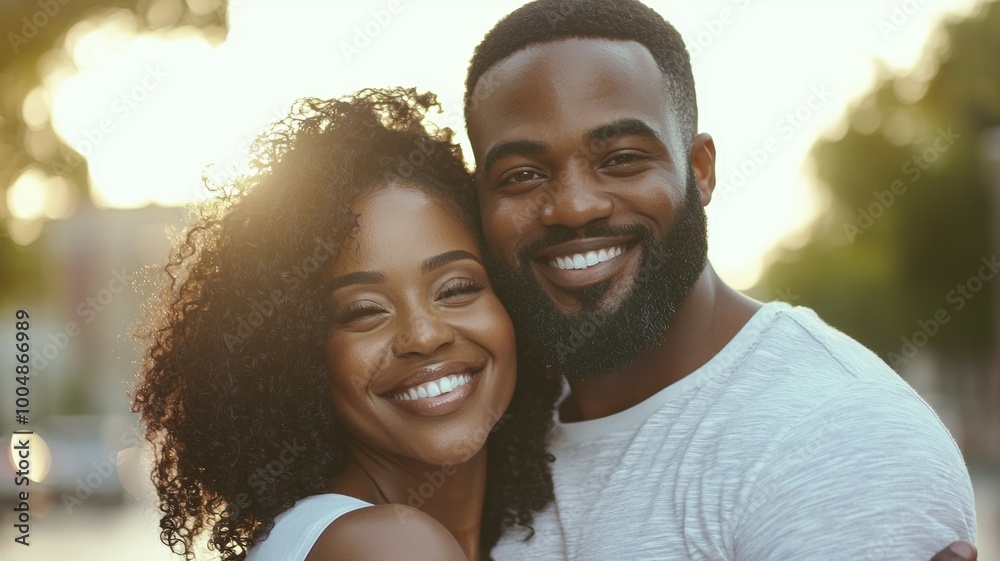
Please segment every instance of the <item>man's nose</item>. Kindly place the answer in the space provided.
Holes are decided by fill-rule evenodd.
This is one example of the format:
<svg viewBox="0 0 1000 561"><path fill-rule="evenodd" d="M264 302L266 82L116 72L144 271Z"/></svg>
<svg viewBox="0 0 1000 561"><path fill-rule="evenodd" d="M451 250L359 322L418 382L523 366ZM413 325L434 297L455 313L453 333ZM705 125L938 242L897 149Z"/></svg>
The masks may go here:
<svg viewBox="0 0 1000 561"><path fill-rule="evenodd" d="M538 215L540 222L546 226L563 226L569 228L580 228L597 220L610 218L613 207L613 203L598 180L588 171L575 166L560 173L556 181L552 182L543 195Z"/></svg>

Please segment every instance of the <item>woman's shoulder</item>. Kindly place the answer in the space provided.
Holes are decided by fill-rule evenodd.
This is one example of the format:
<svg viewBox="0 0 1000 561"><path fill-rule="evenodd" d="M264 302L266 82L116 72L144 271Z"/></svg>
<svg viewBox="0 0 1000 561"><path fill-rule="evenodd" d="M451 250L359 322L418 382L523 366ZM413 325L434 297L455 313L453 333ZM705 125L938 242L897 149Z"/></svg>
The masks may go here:
<svg viewBox="0 0 1000 561"><path fill-rule="evenodd" d="M405 559L419 561L466 561L465 555L451 534L431 516L409 506L396 504L370 506L349 512L328 524L313 546L305 561L337 561L341 559L365 560Z"/></svg>
<svg viewBox="0 0 1000 561"><path fill-rule="evenodd" d="M337 519L353 511L373 506L369 503L346 495L336 494L319 494L300 499L290 508L275 517L274 524L266 538L251 548L246 561L270 561L276 559L287 561L304 561L312 545L321 535L325 528Z"/></svg>

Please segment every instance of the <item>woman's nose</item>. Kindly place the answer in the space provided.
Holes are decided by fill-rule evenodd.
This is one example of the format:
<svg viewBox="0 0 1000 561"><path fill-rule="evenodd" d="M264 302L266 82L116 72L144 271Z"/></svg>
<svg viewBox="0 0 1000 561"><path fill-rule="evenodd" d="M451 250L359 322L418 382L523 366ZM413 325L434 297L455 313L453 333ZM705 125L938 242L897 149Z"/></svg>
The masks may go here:
<svg viewBox="0 0 1000 561"><path fill-rule="evenodd" d="M421 310L409 313L401 319L400 326L394 342L394 353L398 358L410 354L427 355L432 354L440 348L454 341L454 332L450 325L446 322L433 311L425 311Z"/></svg>

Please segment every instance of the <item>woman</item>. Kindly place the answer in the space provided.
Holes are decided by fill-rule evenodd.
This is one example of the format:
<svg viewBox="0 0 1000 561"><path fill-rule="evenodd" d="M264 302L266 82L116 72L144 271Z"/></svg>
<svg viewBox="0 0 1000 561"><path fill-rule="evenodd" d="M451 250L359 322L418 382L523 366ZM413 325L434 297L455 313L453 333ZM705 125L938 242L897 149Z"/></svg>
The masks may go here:
<svg viewBox="0 0 1000 561"><path fill-rule="evenodd" d="M450 129L425 131L422 117L437 104L433 95L398 89L387 91L367 90L344 100L302 100L290 116L256 140L251 174L217 188L220 194L174 252L166 269L171 283L146 335L150 341L133 403L157 452L153 478L161 501L161 540L190 559L203 534L224 559L322 560L340 558L483 559L506 527L531 525L533 515L553 498L544 442L559 384L540 372L517 372L511 322L486 278L474 188Z"/></svg>

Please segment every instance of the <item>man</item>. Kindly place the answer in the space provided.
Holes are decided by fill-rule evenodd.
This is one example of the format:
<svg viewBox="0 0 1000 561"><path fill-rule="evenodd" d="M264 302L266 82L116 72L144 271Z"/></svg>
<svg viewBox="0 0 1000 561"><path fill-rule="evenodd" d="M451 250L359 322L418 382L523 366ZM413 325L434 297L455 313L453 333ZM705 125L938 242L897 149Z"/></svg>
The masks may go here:
<svg viewBox="0 0 1000 561"><path fill-rule="evenodd" d="M707 261L705 207L715 187L715 144L709 135L697 132L697 109L689 58L679 34L653 10L633 0L541 0L518 9L499 22L475 50L466 84L466 119L477 166L477 185L495 284L515 320L523 349L567 378L569 389L551 439L556 503L535 519L535 536L506 536L494 550L495 559L728 559L927 559L951 540L974 540L975 526L971 484L959 450L934 413L887 365L859 344L822 322L810 309L752 301L724 284Z"/></svg>

